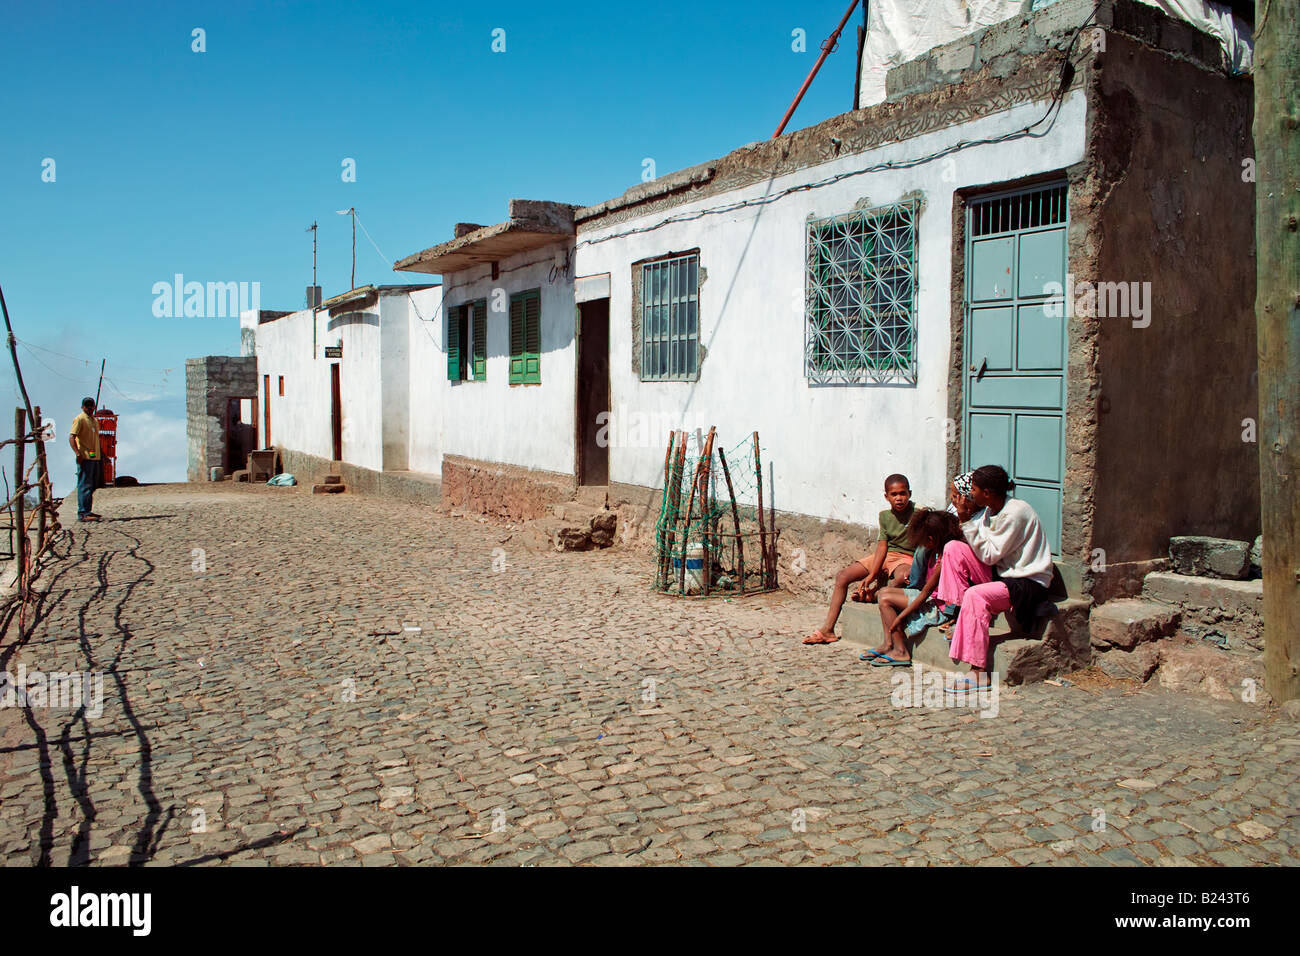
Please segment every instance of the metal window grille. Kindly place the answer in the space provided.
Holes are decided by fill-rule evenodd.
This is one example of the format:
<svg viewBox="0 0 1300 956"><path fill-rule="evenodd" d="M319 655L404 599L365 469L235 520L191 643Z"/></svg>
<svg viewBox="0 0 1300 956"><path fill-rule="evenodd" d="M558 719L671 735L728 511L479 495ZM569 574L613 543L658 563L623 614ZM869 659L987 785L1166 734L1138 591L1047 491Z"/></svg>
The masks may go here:
<svg viewBox="0 0 1300 956"><path fill-rule="evenodd" d="M809 223L807 255L805 366L810 385L912 384L916 383L915 322L916 227L917 204L907 203Z"/></svg>
<svg viewBox="0 0 1300 956"><path fill-rule="evenodd" d="M1064 223L1066 218L1067 185L1063 184L1032 192L1001 197L973 204L971 217L972 235L975 238Z"/></svg>
<svg viewBox="0 0 1300 956"><path fill-rule="evenodd" d="M642 268L642 351L641 380L694 380L698 369L698 255L690 255L644 264Z"/></svg>

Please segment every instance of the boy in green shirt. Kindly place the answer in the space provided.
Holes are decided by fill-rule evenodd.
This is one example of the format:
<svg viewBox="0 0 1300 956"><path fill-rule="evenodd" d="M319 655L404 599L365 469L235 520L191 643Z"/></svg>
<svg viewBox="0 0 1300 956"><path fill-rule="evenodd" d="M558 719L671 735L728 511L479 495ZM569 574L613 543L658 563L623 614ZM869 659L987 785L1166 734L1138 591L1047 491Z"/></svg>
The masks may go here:
<svg viewBox="0 0 1300 956"><path fill-rule="evenodd" d="M885 497L891 508L879 513L879 536L874 552L840 571L836 578L828 615L823 625L803 640L805 644L829 644L838 640L834 628L851 583L862 581L853 598L859 601L874 602L877 591L884 585L900 587L906 582L911 569L914 550L908 544L907 527L914 511L908 478L900 474L891 474L885 481Z"/></svg>

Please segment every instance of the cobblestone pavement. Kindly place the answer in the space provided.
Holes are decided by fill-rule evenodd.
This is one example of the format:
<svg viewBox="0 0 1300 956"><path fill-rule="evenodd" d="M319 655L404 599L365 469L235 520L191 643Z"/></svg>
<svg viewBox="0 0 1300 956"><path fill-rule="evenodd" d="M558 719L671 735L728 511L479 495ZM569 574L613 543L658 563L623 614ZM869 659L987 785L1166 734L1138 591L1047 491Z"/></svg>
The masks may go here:
<svg viewBox="0 0 1300 956"><path fill-rule="evenodd" d="M69 556L46 572L38 627L15 656L11 626L0 667L103 673L102 716L52 706L0 709L0 857L7 863L401 864L405 863L608 864L998 864L1295 863L1300 856L1300 728L1263 707L1148 692L1041 685L1002 689L995 717L981 718L974 708L906 708L891 703L893 673L858 662L852 647L804 648L798 640L822 615L820 605L778 594L731 602L674 600L647 591L648 559L632 550L570 555L526 548L507 528L379 499L224 484L108 490L96 502L109 521L73 527Z"/></svg>

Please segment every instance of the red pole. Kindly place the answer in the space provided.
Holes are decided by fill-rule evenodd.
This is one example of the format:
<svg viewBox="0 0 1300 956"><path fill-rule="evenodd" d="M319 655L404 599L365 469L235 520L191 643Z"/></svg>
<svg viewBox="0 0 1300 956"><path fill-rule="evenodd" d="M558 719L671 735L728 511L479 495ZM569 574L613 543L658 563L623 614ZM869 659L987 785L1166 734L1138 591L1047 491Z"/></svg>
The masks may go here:
<svg viewBox="0 0 1300 956"><path fill-rule="evenodd" d="M781 135L786 125L794 113L818 71L828 55L836 46L839 36L857 5L857 0L853 0L836 29L822 45L820 55L771 138L775 138Z"/></svg>

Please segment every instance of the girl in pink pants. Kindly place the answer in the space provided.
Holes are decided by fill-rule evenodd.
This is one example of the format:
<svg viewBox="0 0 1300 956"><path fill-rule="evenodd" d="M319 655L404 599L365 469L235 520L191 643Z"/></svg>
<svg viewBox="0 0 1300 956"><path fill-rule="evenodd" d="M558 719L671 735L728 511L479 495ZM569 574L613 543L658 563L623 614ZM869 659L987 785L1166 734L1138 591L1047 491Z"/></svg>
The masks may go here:
<svg viewBox="0 0 1300 956"><path fill-rule="evenodd" d="M976 469L971 475L971 496L982 509L962 526L972 560L987 571L990 566L997 571L997 581L990 576L964 590L960 612L953 630L950 658L970 664L972 677L959 683L980 688L989 684L991 620L999 613L1015 610L1020 621L1032 616L1038 602L1044 598L1053 575L1052 553L1039 519L1030 504L1008 497L1015 485L1004 469L993 464Z"/></svg>

